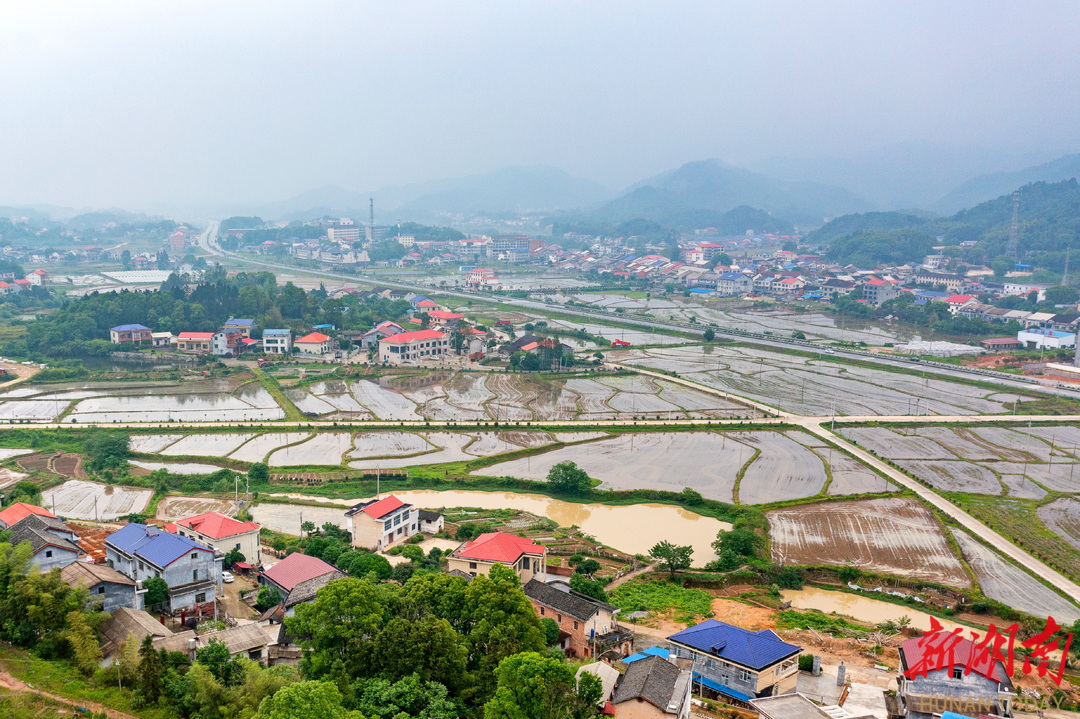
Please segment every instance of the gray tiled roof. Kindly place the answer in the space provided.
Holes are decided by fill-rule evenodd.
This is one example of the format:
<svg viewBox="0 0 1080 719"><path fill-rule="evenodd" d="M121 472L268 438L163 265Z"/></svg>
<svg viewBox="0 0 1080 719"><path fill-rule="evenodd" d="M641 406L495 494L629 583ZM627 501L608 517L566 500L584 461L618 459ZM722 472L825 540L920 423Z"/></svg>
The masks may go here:
<svg viewBox="0 0 1080 719"><path fill-rule="evenodd" d="M543 605L582 621L586 621L595 615L600 609L615 610L614 606L600 601L574 591L563 591L545 583L532 579L523 588L527 597Z"/></svg>
<svg viewBox="0 0 1080 719"><path fill-rule="evenodd" d="M639 698L647 701L662 710L666 710L672 698L676 684L680 675L680 669L662 657L653 655L634 662L630 665L615 691L613 703L617 704Z"/></svg>

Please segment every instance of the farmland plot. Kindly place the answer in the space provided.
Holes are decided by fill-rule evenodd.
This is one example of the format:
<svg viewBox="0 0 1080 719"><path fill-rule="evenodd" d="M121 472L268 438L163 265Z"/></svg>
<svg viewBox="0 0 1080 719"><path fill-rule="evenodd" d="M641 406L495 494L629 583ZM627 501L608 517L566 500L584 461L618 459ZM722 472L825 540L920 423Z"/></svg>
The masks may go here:
<svg viewBox="0 0 1080 719"><path fill-rule="evenodd" d="M1017 462L1049 461L1051 451L1049 445L1015 430L1001 427L978 427L965 430L973 436L995 447L1000 458Z"/></svg>
<svg viewBox="0 0 1080 719"><path fill-rule="evenodd" d="M145 508L153 493L151 489L145 489L103 484L79 480L69 480L58 486L44 491L43 499L57 516L73 519L95 520L93 519L110 520L129 514L141 512Z"/></svg>
<svg viewBox="0 0 1080 719"><path fill-rule="evenodd" d="M268 463L272 467L315 465L341 465L343 455L353 449L353 438L351 434L346 432L319 432L311 439L302 443L280 449L270 455Z"/></svg>
<svg viewBox="0 0 1080 719"><path fill-rule="evenodd" d="M32 454L37 450L26 448L28 449L6 448L0 448L0 461L27 454Z"/></svg>
<svg viewBox="0 0 1080 719"><path fill-rule="evenodd" d="M47 400L21 400L0 402L0 421L54 421L68 407L69 401Z"/></svg>
<svg viewBox="0 0 1080 719"><path fill-rule="evenodd" d="M522 449L522 447L514 444L506 440L500 433L494 432L480 432L476 434L476 440L468 446L465 450L468 454L476 456L489 456Z"/></svg>
<svg viewBox="0 0 1080 719"><path fill-rule="evenodd" d="M378 457L415 455L422 453L435 451L437 447L428 442L422 435L410 432L398 431L374 431L357 433L354 442L354 448L348 453L347 458L360 459Z"/></svg>
<svg viewBox="0 0 1080 719"><path fill-rule="evenodd" d="M539 431L519 430L511 430L502 433L502 437L507 441L528 448L535 448L545 446L552 443L552 438L548 433Z"/></svg>
<svg viewBox="0 0 1080 719"><path fill-rule="evenodd" d="M540 391L536 385L540 382L524 382L524 377L516 375L494 374L488 377L487 388L496 393L497 398L490 401L487 405L487 411L493 418L501 421L512 420L528 420L533 419L533 413L529 406L538 398Z"/></svg>
<svg viewBox="0 0 1080 719"><path fill-rule="evenodd" d="M578 395L565 388L561 382L551 382L540 387L537 399L532 407L538 420L573 420L578 412Z"/></svg>
<svg viewBox="0 0 1080 719"><path fill-rule="evenodd" d="M229 434L195 434L186 436L160 452L164 455L174 456L185 455L215 457L223 457L234 451L254 436L253 434Z"/></svg>
<svg viewBox="0 0 1080 719"><path fill-rule="evenodd" d="M153 454L161 451L170 445L183 437L183 435L175 434L164 434L160 435L135 435L131 437L129 444L129 449L133 452Z"/></svg>
<svg viewBox="0 0 1080 719"><path fill-rule="evenodd" d="M827 460L832 478L827 491L828 495L841 495L896 491L897 489L893 484L875 473L850 456L834 451L819 449L818 454Z"/></svg>
<svg viewBox="0 0 1080 719"><path fill-rule="evenodd" d="M269 394L259 387L260 391L246 393L244 398L228 394L183 394L148 396L116 396L91 398L79 402L64 421L69 422L88 423L176 421L225 421L276 420L284 417L284 411L274 403Z"/></svg>
<svg viewBox="0 0 1080 719"><path fill-rule="evenodd" d="M577 394L579 398L578 402L582 412L587 413L610 412L612 408L605 402L617 392L614 388L592 379L573 378L565 381L565 387Z"/></svg>
<svg viewBox="0 0 1080 719"><path fill-rule="evenodd" d="M954 431L948 427L919 427L914 432L921 437L926 437L958 457L971 461L990 460L1000 459L1000 452L981 444L966 436L964 430Z"/></svg>
<svg viewBox="0 0 1080 719"><path fill-rule="evenodd" d="M851 427L842 429L842 434L866 449L871 450L881 456L896 460L905 459L957 459L957 456L931 439L899 433L882 427Z"/></svg>
<svg viewBox="0 0 1080 719"><path fill-rule="evenodd" d="M239 510L236 503L230 500L223 500L200 497L168 497L160 500L157 506L156 518L168 521L173 521L209 512L219 512L232 516Z"/></svg>
<svg viewBox="0 0 1080 719"><path fill-rule="evenodd" d="M897 464L917 477L924 480L938 490L990 494L1001 494L1002 487L994 472L980 465L959 461L921 460L897 460Z"/></svg>
<svg viewBox="0 0 1080 719"><path fill-rule="evenodd" d="M0 467L0 489L4 489L17 483L29 477L29 474L8 468Z"/></svg>
<svg viewBox="0 0 1080 719"><path fill-rule="evenodd" d="M913 498L881 498L843 502L827 502L811 505L772 510L768 512L773 562L779 564L823 564L842 565L850 562L865 570L886 573L965 588L970 582L960 562L950 549L942 529L928 509Z"/></svg>
<svg viewBox="0 0 1080 719"><path fill-rule="evenodd" d="M384 387L378 381L368 380L359 380L352 385L352 393L358 402L373 413L376 418L383 420L416 420L424 418L417 412L416 404L399 393Z"/></svg>
<svg viewBox="0 0 1080 719"><path fill-rule="evenodd" d="M1080 499L1069 497L1054 500L1054 501L1039 507L1037 511L1038 516L1046 525L1050 529L1075 548L1080 549Z"/></svg>
<svg viewBox="0 0 1080 719"><path fill-rule="evenodd" d="M1042 486L1054 491L1074 493L1080 492L1080 466L1076 463L1066 463L1060 461L1053 463L1040 464L998 463L993 465L999 472L1013 474L1022 474Z"/></svg>
<svg viewBox="0 0 1080 719"><path fill-rule="evenodd" d="M476 459L471 455L465 452L465 447L475 440L471 435L448 432L431 432L424 435L427 441L439 448L438 451L416 457L396 457L380 459L367 459L350 461L348 465L353 468L360 469L382 469L401 468L417 465L464 461Z"/></svg>
<svg viewBox="0 0 1080 719"><path fill-rule="evenodd" d="M584 431L582 432L563 432L554 434L555 441L568 444L611 436L607 433L598 431L592 432Z"/></svg>
<svg viewBox="0 0 1080 719"><path fill-rule="evenodd" d="M602 481L601 487L618 490L639 489L661 489L678 492L688 485L706 497L730 502L736 477L740 469L753 456L753 449L725 434L701 432L685 433L645 433L626 435L560 448L538 455L503 462L478 470L472 474L491 476L512 476L544 482L551 467L560 462L574 461L591 476Z"/></svg>
<svg viewBox="0 0 1080 719"><path fill-rule="evenodd" d="M631 329L576 321L548 320L549 326L553 328L560 327L571 329L583 329L590 334L602 337L610 342L617 339L635 344L677 345L691 342L691 339L637 329Z"/></svg>
<svg viewBox="0 0 1080 719"><path fill-rule="evenodd" d="M1075 449L1080 445L1080 428L1073 426L1049 426L1047 427L1023 427L1017 428L1018 432L1036 437L1051 445L1056 456L1070 455L1075 456L1080 450Z"/></svg>
<svg viewBox="0 0 1080 719"><path fill-rule="evenodd" d="M262 462L268 453L286 445L300 442L312 436L310 432L284 432L280 433L270 433L258 435L228 455L233 459L248 462Z"/></svg>
<svg viewBox="0 0 1080 719"><path fill-rule="evenodd" d="M323 415L335 411L335 407L324 399L311 394L305 389L293 389L285 389L285 396L302 412L308 414Z"/></svg>
<svg viewBox="0 0 1080 719"><path fill-rule="evenodd" d="M1006 561L964 531L953 528L953 533L966 559L976 574L983 594L1009 606L1040 618L1053 617L1061 624L1070 624L1080 617L1080 607L1065 599L1018 567Z"/></svg>
<svg viewBox="0 0 1080 719"><path fill-rule="evenodd" d="M1046 490L1036 484L1030 479L1023 475L1017 474L1001 474L1000 479L1002 484L1005 488L1008 496L1012 497L1034 499L1040 499L1046 496Z"/></svg>
<svg viewBox="0 0 1080 719"><path fill-rule="evenodd" d="M130 463L134 465L151 471L164 470L174 474L195 475L199 475L212 474L225 468L216 465L190 462L161 462L142 460L131 460Z"/></svg>
<svg viewBox="0 0 1080 719"><path fill-rule="evenodd" d="M781 433L764 431L760 432L731 434L732 438L759 448L761 452L746 470L739 484L739 501L743 504L758 504L812 496L820 492L827 478L823 461L814 453Z"/></svg>

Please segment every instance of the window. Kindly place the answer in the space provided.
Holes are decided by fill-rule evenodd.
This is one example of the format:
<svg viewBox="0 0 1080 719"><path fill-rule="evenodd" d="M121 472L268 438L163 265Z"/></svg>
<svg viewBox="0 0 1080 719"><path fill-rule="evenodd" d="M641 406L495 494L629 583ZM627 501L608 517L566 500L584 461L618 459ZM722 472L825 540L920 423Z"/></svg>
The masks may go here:
<svg viewBox="0 0 1080 719"><path fill-rule="evenodd" d="M51 558L53 555L53 551L51 550L46 550L45 556L47 557L45 558Z"/></svg>
<svg viewBox="0 0 1080 719"><path fill-rule="evenodd" d="M383 523L384 529L384 531L390 531L392 528L392 522L391 520L387 520Z"/></svg>
<svg viewBox="0 0 1080 719"><path fill-rule="evenodd" d="M397 514L393 519L393 525L396 526L400 524L401 522L402 515L401 514Z"/></svg>
<svg viewBox="0 0 1080 719"><path fill-rule="evenodd" d="M469 562L469 568L472 569L476 569L477 567L477 563L475 562Z"/></svg>
<svg viewBox="0 0 1080 719"><path fill-rule="evenodd" d="M99 586L97 592L99 594L105 594L105 587L103 586Z"/></svg>
<svg viewBox="0 0 1080 719"><path fill-rule="evenodd" d="M197 553L192 553L190 557L191 560L196 560L197 558Z"/></svg>
<svg viewBox="0 0 1080 719"><path fill-rule="evenodd" d="M562 619L561 614L556 614L556 618L558 623L561 623Z"/></svg>
<svg viewBox="0 0 1080 719"><path fill-rule="evenodd" d="M539 609L539 613L542 617L545 613L545 608L542 606L540 606Z"/></svg>
<svg viewBox="0 0 1080 719"><path fill-rule="evenodd" d="M206 593L199 593L195 595L195 603L201 604L206 602Z"/></svg>
<svg viewBox="0 0 1080 719"><path fill-rule="evenodd" d="M738 676L740 681L745 682L750 682L752 679L752 673L744 669L740 669Z"/></svg>
<svg viewBox="0 0 1080 719"><path fill-rule="evenodd" d="M198 580L198 570L196 569L192 571L193 582Z"/></svg>
<svg viewBox="0 0 1080 719"><path fill-rule="evenodd" d="M240 543L236 543L234 546L234 547L236 550L240 550L241 549L241 545Z"/></svg>
<svg viewBox="0 0 1080 719"><path fill-rule="evenodd" d="M962 665L957 665L952 668L952 679L963 679L964 668Z"/></svg>
<svg viewBox="0 0 1080 719"><path fill-rule="evenodd" d="M578 629L578 623L579 622L575 621L573 623L573 629L576 630Z"/></svg>

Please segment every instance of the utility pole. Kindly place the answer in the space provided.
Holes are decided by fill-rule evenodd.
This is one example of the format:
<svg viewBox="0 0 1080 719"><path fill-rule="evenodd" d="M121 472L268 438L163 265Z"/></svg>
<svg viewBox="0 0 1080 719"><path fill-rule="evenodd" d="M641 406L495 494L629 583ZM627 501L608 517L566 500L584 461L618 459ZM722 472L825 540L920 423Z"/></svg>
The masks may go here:
<svg viewBox="0 0 1080 719"><path fill-rule="evenodd" d="M1018 256L1018 225L1019 191L1015 191L1012 196L1013 204L1013 210L1008 243L1005 255L1015 261Z"/></svg>

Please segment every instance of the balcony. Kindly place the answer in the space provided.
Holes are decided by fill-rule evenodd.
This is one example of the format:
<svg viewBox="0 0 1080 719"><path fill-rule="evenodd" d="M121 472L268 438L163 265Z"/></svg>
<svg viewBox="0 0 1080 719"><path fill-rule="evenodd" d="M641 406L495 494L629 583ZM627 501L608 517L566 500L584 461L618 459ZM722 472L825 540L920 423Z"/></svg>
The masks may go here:
<svg viewBox="0 0 1080 719"><path fill-rule="evenodd" d="M610 648L625 642L632 642L634 637L633 631L616 623L607 633L594 635L589 641L596 647L596 654L600 654Z"/></svg>

